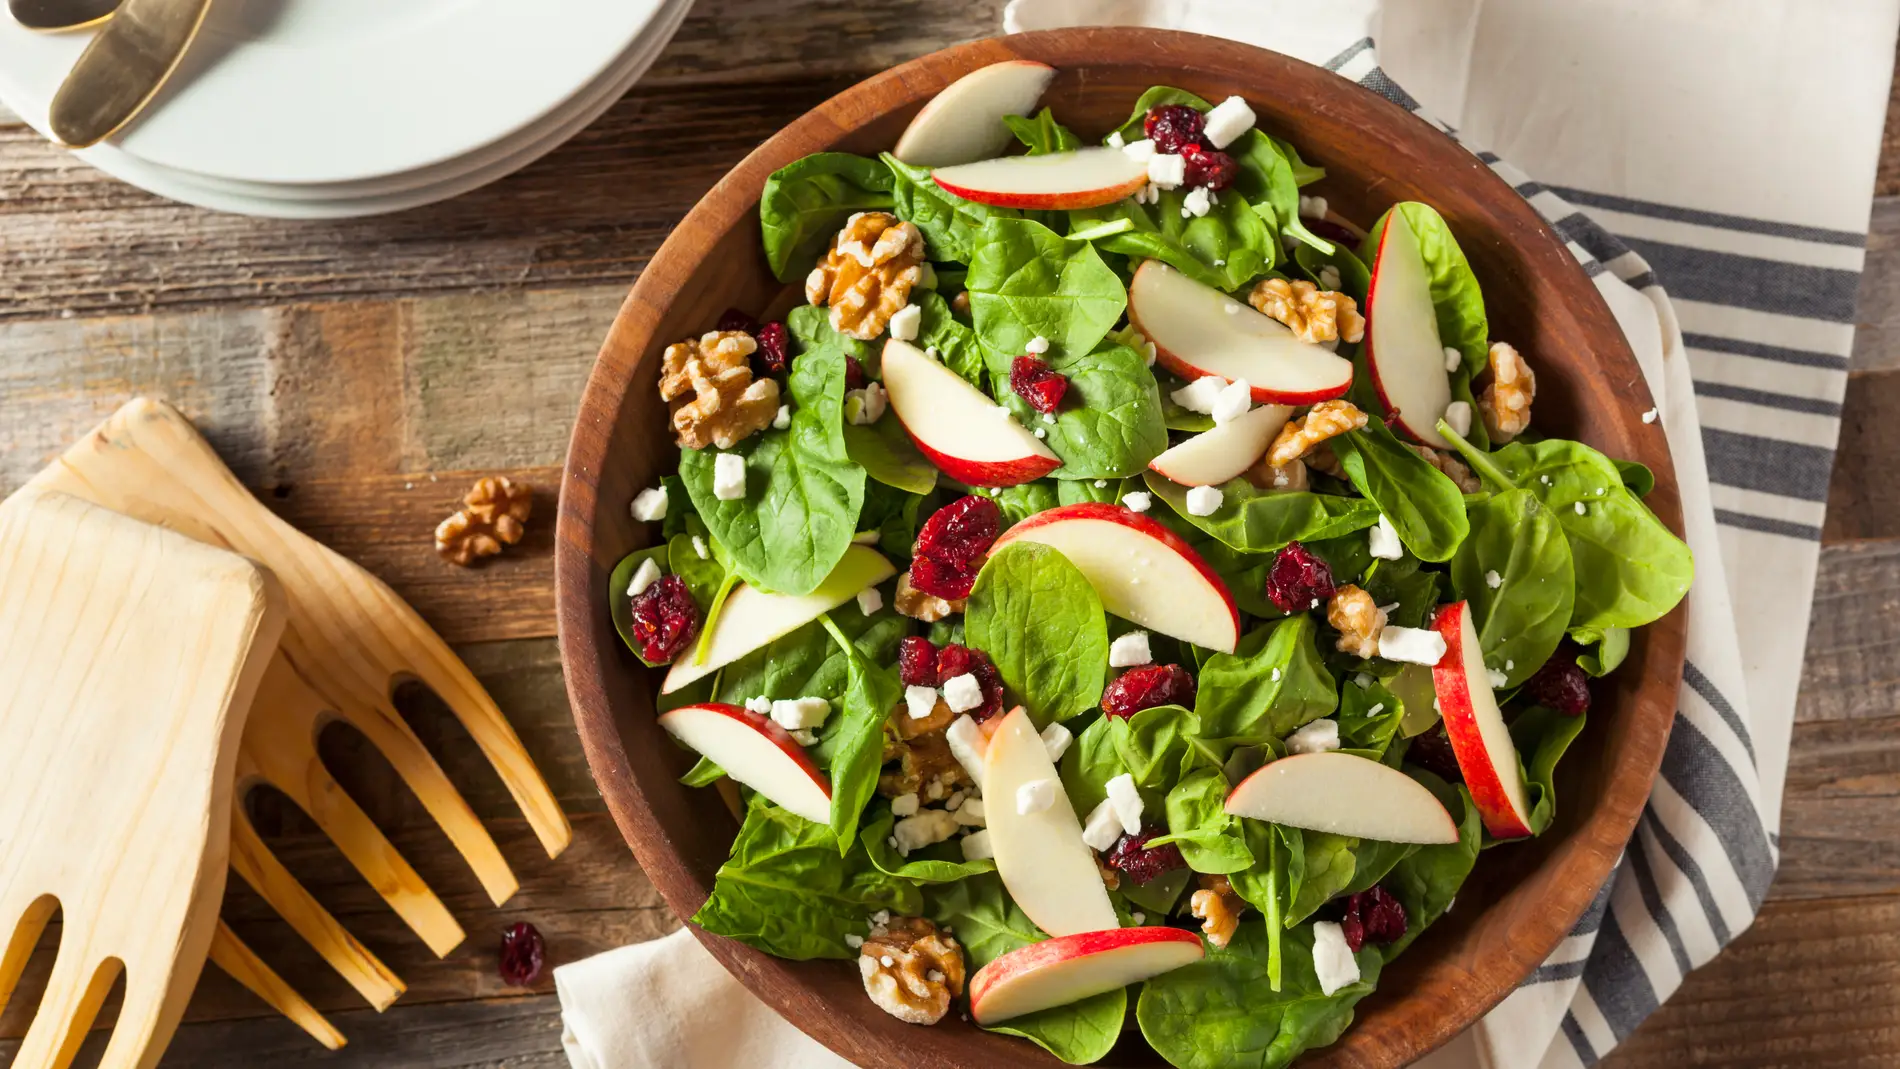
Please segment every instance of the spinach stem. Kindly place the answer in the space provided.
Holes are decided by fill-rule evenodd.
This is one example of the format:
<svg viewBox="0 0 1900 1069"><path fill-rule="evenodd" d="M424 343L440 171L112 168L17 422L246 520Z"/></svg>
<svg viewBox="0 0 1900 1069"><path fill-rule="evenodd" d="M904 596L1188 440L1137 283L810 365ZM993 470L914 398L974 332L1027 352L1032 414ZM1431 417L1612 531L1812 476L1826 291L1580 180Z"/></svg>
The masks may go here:
<svg viewBox="0 0 1900 1069"><path fill-rule="evenodd" d="M1455 448L1486 482L1494 483L1508 490L1518 489L1516 485L1496 464L1488 454L1472 445L1441 419L1436 426L1438 432L1452 442Z"/></svg>
<svg viewBox="0 0 1900 1069"><path fill-rule="evenodd" d="M1267 871L1267 902L1264 914L1268 937L1268 960L1267 967L1270 989L1277 994L1281 990L1283 919L1282 911L1278 828L1270 827L1266 836L1268 844Z"/></svg>
<svg viewBox="0 0 1900 1069"><path fill-rule="evenodd" d="M695 663L704 662L710 646L710 640L723 605L734 586L740 581L736 571L728 570L720 585L710 606L696 646L693 659Z"/></svg>

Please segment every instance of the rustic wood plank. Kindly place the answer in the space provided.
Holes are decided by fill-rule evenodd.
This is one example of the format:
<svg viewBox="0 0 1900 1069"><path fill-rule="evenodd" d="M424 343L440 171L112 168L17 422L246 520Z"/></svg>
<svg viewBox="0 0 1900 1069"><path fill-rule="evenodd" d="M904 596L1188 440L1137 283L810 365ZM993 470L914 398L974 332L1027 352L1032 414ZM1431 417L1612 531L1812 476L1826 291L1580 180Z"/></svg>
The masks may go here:
<svg viewBox="0 0 1900 1069"><path fill-rule="evenodd" d="M1900 542L1886 541L1823 547L1796 716L1798 721L1809 721L1888 716L1900 710Z"/></svg>
<svg viewBox="0 0 1900 1069"><path fill-rule="evenodd" d="M1900 194L1900 80L1896 80L1890 87L1889 101L1883 136L1875 190L1877 196L1888 196Z"/></svg>
<svg viewBox="0 0 1900 1069"><path fill-rule="evenodd" d="M1863 273L1859 288L1856 315L1857 329L1852 356L1852 366L1857 370L1886 370L1900 367L1900 198L1882 195L1873 202ZM1893 167L1900 176L1900 156L1892 161L1883 161L1883 167Z"/></svg>
<svg viewBox="0 0 1900 1069"><path fill-rule="evenodd" d="M1803 723L1795 726L1783 811L1781 865L1770 893L1778 899L1900 894L1900 715L1876 718Z"/></svg>
<svg viewBox="0 0 1900 1069"><path fill-rule="evenodd" d="M1900 481L1893 478L1892 461L1900 451L1900 367L1891 370L1855 372L1850 377L1841 419L1839 444L1829 489L1828 509L1823 529L1823 541L1834 542L1859 539L1890 539L1900 537ZM1896 349L1900 349L1900 335L1895 336Z"/></svg>

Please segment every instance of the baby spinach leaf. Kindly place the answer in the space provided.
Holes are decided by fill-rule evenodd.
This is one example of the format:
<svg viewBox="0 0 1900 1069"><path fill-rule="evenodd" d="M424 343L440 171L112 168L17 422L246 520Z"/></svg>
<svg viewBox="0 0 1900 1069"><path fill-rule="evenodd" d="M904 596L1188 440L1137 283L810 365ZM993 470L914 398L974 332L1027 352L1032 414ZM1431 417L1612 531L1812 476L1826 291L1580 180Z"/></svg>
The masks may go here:
<svg viewBox="0 0 1900 1069"><path fill-rule="evenodd" d="M1178 847L1189 867L1196 872L1225 875L1252 867L1254 859L1246 844L1239 819L1225 812L1224 805L1230 787L1227 780L1217 768L1197 768L1184 777L1168 791L1165 800L1168 834L1149 841L1150 847L1172 843Z"/></svg>
<svg viewBox="0 0 1900 1069"><path fill-rule="evenodd" d="M991 217L976 236L967 281L974 327L983 344L989 351L992 374L999 355L1007 359L1025 353L1033 338L1042 337L1051 345L1047 357L1053 363L1059 357L1090 353L1115 325L1126 307L1126 288L1089 242L1066 239L1039 223L1023 219Z"/></svg>
<svg viewBox="0 0 1900 1069"><path fill-rule="evenodd" d="M1558 522L1528 489L1500 493L1470 508L1471 531L1449 565L1455 594L1469 603L1487 668L1504 672L1506 688L1520 686L1551 656L1564 635L1572 614L1576 585L1568 544Z"/></svg>
<svg viewBox="0 0 1900 1069"><path fill-rule="evenodd" d="M701 756L692 768L680 778L679 782L683 785L694 787L705 787L724 777L723 769L709 758Z"/></svg>
<svg viewBox="0 0 1900 1069"><path fill-rule="evenodd" d="M1653 472L1645 465L1639 462L1618 459L1613 461L1626 488L1638 498L1645 498L1654 490L1655 480Z"/></svg>
<svg viewBox="0 0 1900 1069"><path fill-rule="evenodd" d="M915 343L927 352L935 348L940 360L968 382L981 389L987 385L987 369L982 348L973 329L956 319L947 301L937 292L924 290L921 296L913 295L913 302L921 308L919 335Z"/></svg>
<svg viewBox="0 0 1900 1069"><path fill-rule="evenodd" d="M1304 542L1332 538L1376 525L1380 512L1378 505L1365 499L1298 491L1269 491L1259 489L1244 478L1235 478L1222 485L1222 504L1211 516L1193 516L1186 507L1187 489L1151 471L1144 476L1147 488L1170 506L1179 517L1235 550L1252 553L1274 552L1295 539Z"/></svg>
<svg viewBox="0 0 1900 1069"><path fill-rule="evenodd" d="M855 840L842 853L830 830L754 797L728 859L718 870L710 897L691 920L706 930L730 937L776 956L796 960L820 958L851 959L858 953L845 944L846 935L866 935L868 915L879 910L912 915L922 908L921 895L913 885L877 870Z"/></svg>
<svg viewBox="0 0 1900 1069"><path fill-rule="evenodd" d="M1402 214L1416 236L1428 275L1441 343L1461 351L1466 371L1475 376L1486 367L1489 344L1489 327L1479 284L1447 223L1432 206L1411 201L1398 203L1376 222L1359 249L1361 257L1372 263L1392 213Z"/></svg>
<svg viewBox="0 0 1900 1069"><path fill-rule="evenodd" d="M1306 227L1299 214L1300 173L1293 167L1298 154L1289 155L1291 149L1255 128L1243 134L1226 149L1239 166L1232 188L1251 203L1255 212L1273 223L1276 231L1288 235L1322 253L1331 253L1336 246L1315 235Z"/></svg>
<svg viewBox="0 0 1900 1069"><path fill-rule="evenodd" d="M1120 479L1090 480L1055 480L1058 503L1063 505L1086 502L1117 503L1129 489L1135 488L1136 484Z"/></svg>
<svg viewBox="0 0 1900 1069"><path fill-rule="evenodd" d="M1571 639L1581 645L1596 647L1593 651L1579 654L1575 662L1589 674L1596 677L1606 676L1623 662L1629 651L1631 634L1630 629L1619 627L1610 627L1601 629L1577 629L1570 632Z"/></svg>
<svg viewBox="0 0 1900 1069"><path fill-rule="evenodd" d="M891 173L877 161L851 154L826 152L808 155L769 175L760 199L760 218L763 242L769 266L781 283L800 278L824 251L847 217L856 212L888 209L893 205Z"/></svg>
<svg viewBox="0 0 1900 1069"><path fill-rule="evenodd" d="M711 542L704 536L697 537L698 544L707 547L707 554L703 559L694 544L696 536L682 534L669 539L666 555L660 562L666 570L681 577L698 605L709 612L727 578L727 570L713 551Z"/></svg>
<svg viewBox="0 0 1900 1069"><path fill-rule="evenodd" d="M1554 819L1556 806L1555 800L1554 771L1563 754L1584 728L1586 715L1568 716L1543 706L1533 706L1515 716L1510 725L1513 741L1521 757L1528 755L1525 771L1526 788L1533 802L1529 822L1533 834L1542 834Z"/></svg>
<svg viewBox="0 0 1900 1069"><path fill-rule="evenodd" d="M1302 879L1283 920L1284 926L1291 927L1303 921L1351 884L1356 870L1355 850L1360 840L1354 837L1311 830L1291 830L1303 839L1303 864Z"/></svg>
<svg viewBox="0 0 1900 1069"><path fill-rule="evenodd" d="M1127 1013L1127 988L1117 988L1077 1002L1014 1018L987 1030L1030 1040L1067 1064L1078 1065L1090 1064L1106 1056L1120 1039Z"/></svg>
<svg viewBox="0 0 1900 1069"><path fill-rule="evenodd" d="M893 181L894 212L900 219L914 223L924 235L929 260L970 263L981 231L987 221L993 218L1017 219L1022 214L1015 209L982 205L947 192L931 178L930 169L906 164L885 152L880 156Z"/></svg>
<svg viewBox="0 0 1900 1069"><path fill-rule="evenodd" d="M1295 147L1288 141L1278 138L1270 138L1276 147L1287 161L1292 171L1296 185L1302 188L1322 180L1326 174L1325 168L1305 162Z"/></svg>
<svg viewBox="0 0 1900 1069"><path fill-rule="evenodd" d="M1038 480L1011 487L1001 488L999 492L989 494L997 503L1002 514L1004 527L1008 527L1032 515L1056 506L1059 502L1057 483L1053 480Z"/></svg>
<svg viewBox="0 0 1900 1069"><path fill-rule="evenodd" d="M1375 679L1367 686L1341 686L1338 711L1335 719L1339 726L1341 745L1347 748L1383 754L1399 727L1403 714L1402 703L1384 684Z"/></svg>
<svg viewBox="0 0 1900 1069"><path fill-rule="evenodd" d="M1116 719L1103 715L1097 717L1075 732L1075 739L1058 767L1065 791L1079 816L1085 816L1106 798L1105 784L1111 779L1127 771L1116 745L1111 722Z"/></svg>
<svg viewBox="0 0 1900 1069"><path fill-rule="evenodd" d="M1416 557L1406 554L1397 560L1374 559L1365 570L1363 586L1380 606L1397 605L1388 610L1388 623L1408 627L1424 627L1438 602L1442 573L1422 569Z"/></svg>
<svg viewBox="0 0 1900 1069"><path fill-rule="evenodd" d="M1070 380L1064 402L1053 423L1032 409L1007 384L1007 361L990 352L995 386L993 391L1024 426L1046 431L1045 443L1064 463L1052 475L1059 480L1120 479L1138 474L1169 445L1156 384L1138 354L1126 347L1107 345L1080 355L1048 355L1050 365Z"/></svg>
<svg viewBox="0 0 1900 1069"><path fill-rule="evenodd" d="M1374 419L1363 428L1329 440L1351 483L1389 519L1404 546L1420 559L1435 562L1449 560L1469 531L1463 496L1454 482L1399 441L1384 424Z"/></svg>
<svg viewBox="0 0 1900 1069"><path fill-rule="evenodd" d="M919 521L919 514L927 499L926 495L913 494L880 482L867 482L865 501L858 520L859 533L868 531L878 534L877 546L882 555L900 563L910 557Z"/></svg>
<svg viewBox="0 0 1900 1069"><path fill-rule="evenodd" d="M1195 708L1202 738L1253 741L1282 737L1303 724L1331 713L1336 705L1336 686L1315 647L1316 623L1310 614L1287 618L1244 636L1234 654L1217 653L1210 657L1200 672Z"/></svg>
<svg viewBox="0 0 1900 1069"><path fill-rule="evenodd" d="M1461 785L1450 785L1429 771L1407 765L1405 771L1429 789L1459 822L1460 838L1456 843L1418 847L1393 865L1389 873L1378 882L1405 907L1408 923L1406 935L1383 948L1383 957L1388 963L1449 909L1457 893L1475 865L1482 841L1482 823L1468 791Z"/></svg>
<svg viewBox="0 0 1900 1069"><path fill-rule="evenodd" d="M1267 271L1276 261L1274 232L1239 193L1224 192L1205 214L1197 216L1185 208L1188 189L1161 191L1155 204L1144 205L1127 198L1098 208L1072 210L1069 214L1070 232L1090 234L1099 249L1129 257L1161 260L1202 284L1226 291L1235 290Z"/></svg>
<svg viewBox="0 0 1900 1069"><path fill-rule="evenodd" d="M1010 693L1020 700L1038 726L1070 718L1095 706L1101 699L1107 668L1108 638L1103 604L1085 576L1056 549L1033 543L1018 541L991 555L982 567L966 608L966 636L969 644L989 654Z"/></svg>
<svg viewBox="0 0 1900 1069"><path fill-rule="evenodd" d="M1335 288L1354 298L1363 314L1370 283L1370 270L1354 252L1342 245L1335 244L1333 254L1324 254L1309 244L1302 243L1294 251L1294 260L1310 280L1323 289ZM1337 287L1325 286L1321 268L1331 266L1338 274Z"/></svg>
<svg viewBox="0 0 1900 1069"><path fill-rule="evenodd" d="M916 495L928 494L935 486L939 470L921 455L894 414L887 412L883 418L870 425L844 424L842 430L846 452L850 460L863 468L868 477L882 484Z"/></svg>
<svg viewBox="0 0 1900 1069"><path fill-rule="evenodd" d="M630 651L648 667L658 667L641 656L641 648L632 637L631 598L627 592L633 576L644 561L651 560L665 573L668 562L668 546L663 544L627 554L614 568L608 581L610 613L616 632Z"/></svg>
<svg viewBox="0 0 1900 1069"><path fill-rule="evenodd" d="M1364 891L1384 880L1393 867L1417 849L1417 844L1396 843L1369 839L1359 839L1353 849L1354 870L1351 882L1338 893L1347 895Z"/></svg>
<svg viewBox="0 0 1900 1069"><path fill-rule="evenodd" d="M863 501L865 473L848 455L841 426L845 367L842 351L823 346L800 355L794 363L788 380L794 406L789 430L769 429L741 443L733 452L746 458L747 492L741 500L719 500L713 491L714 450L682 450L681 476L693 504L712 533L732 557L734 569L751 584L786 594L810 594L830 573L850 544Z"/></svg>
<svg viewBox="0 0 1900 1069"><path fill-rule="evenodd" d="M874 867L885 874L923 884L950 883L972 876L995 871L995 862L990 859L963 861L960 846L954 841L938 843L904 857L888 842L895 820L888 807L879 805L877 815L865 824L858 836Z"/></svg>
<svg viewBox="0 0 1900 1069"><path fill-rule="evenodd" d="M819 619L845 656L846 682L840 706L827 733L831 787L831 826L842 852L855 841L862 812L875 790L883 749L883 725L903 697L903 687L894 671L871 661L827 615Z"/></svg>
<svg viewBox="0 0 1900 1069"><path fill-rule="evenodd" d="M1146 138L1144 126L1147 113L1155 107L1178 104L1188 105L1204 113L1213 107L1208 101L1188 91L1165 85L1155 85L1143 92L1134 105L1129 117L1117 130L1125 144Z"/></svg>
<svg viewBox="0 0 1900 1069"><path fill-rule="evenodd" d="M1080 138L1054 119L1052 109L1045 107L1032 118L1016 115L1006 116L1003 120L1018 140L1027 147L1029 156L1076 150L1082 146Z"/></svg>
<svg viewBox="0 0 1900 1069"><path fill-rule="evenodd" d="M1120 760L1120 769L1131 775L1136 785L1145 791L1159 795L1168 791L1180 775L1191 748L1191 739L1198 734L1198 723L1190 711L1180 705L1165 705L1140 710L1128 718L1106 716L1109 737Z"/></svg>

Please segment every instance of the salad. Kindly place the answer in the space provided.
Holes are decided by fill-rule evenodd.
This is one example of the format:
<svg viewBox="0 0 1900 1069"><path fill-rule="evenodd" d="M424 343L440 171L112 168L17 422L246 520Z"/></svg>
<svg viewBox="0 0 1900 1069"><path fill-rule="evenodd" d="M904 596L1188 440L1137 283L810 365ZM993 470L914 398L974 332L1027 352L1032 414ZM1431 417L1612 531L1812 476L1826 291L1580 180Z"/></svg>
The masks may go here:
<svg viewBox="0 0 1900 1069"><path fill-rule="evenodd" d="M779 320L729 310L709 332L666 347L659 384L681 447L679 469L631 502L658 537L612 573L615 627L643 663L662 668L659 723L700 758L683 782L737 784L744 822L695 924L777 956L851 962L873 1002L904 1021L930 1026L953 1014L1080 1064L1098 1060L1132 1029L1176 1067L1280 1066L1339 1037L1387 964L1449 909L1484 849L1542 833L1555 819L1554 767L1586 725L1592 683L1624 659L1632 632L1676 607L1692 579L1691 553L1644 504L1650 471L1536 430L1532 364L1489 330L1481 288L1447 223L1426 203L1398 203L1363 230L1308 192L1325 174L1265 129L1239 96L1213 104L1173 87L1150 88L1101 144L1089 146L1038 103L1053 69L1019 60L976 70L929 103L890 153L808 155L770 176L759 203L764 257L798 302Z"/></svg>

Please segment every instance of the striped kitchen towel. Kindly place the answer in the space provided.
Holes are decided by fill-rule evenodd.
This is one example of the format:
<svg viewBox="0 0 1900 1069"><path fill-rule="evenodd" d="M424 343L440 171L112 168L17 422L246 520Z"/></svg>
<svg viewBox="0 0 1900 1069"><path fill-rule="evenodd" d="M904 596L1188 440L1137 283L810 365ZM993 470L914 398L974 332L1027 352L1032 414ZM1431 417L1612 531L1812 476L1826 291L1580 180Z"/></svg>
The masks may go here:
<svg viewBox="0 0 1900 1069"><path fill-rule="evenodd" d="M1147 25L1234 37L1320 64L1434 120L1509 182L1563 235L1608 302L1637 352L1676 459L1688 537L1702 578L1689 595L1689 662L1661 774L1619 868L1572 934L1518 991L1426 1065L1562 1069L1594 1064L1753 920L1775 871L1783 781L1819 552L1819 541L1853 334L1853 316L1900 12L1900 0L1405 0L1385 8L1375 0L1012 0L1004 18L1008 31L1106 23Z"/></svg>

